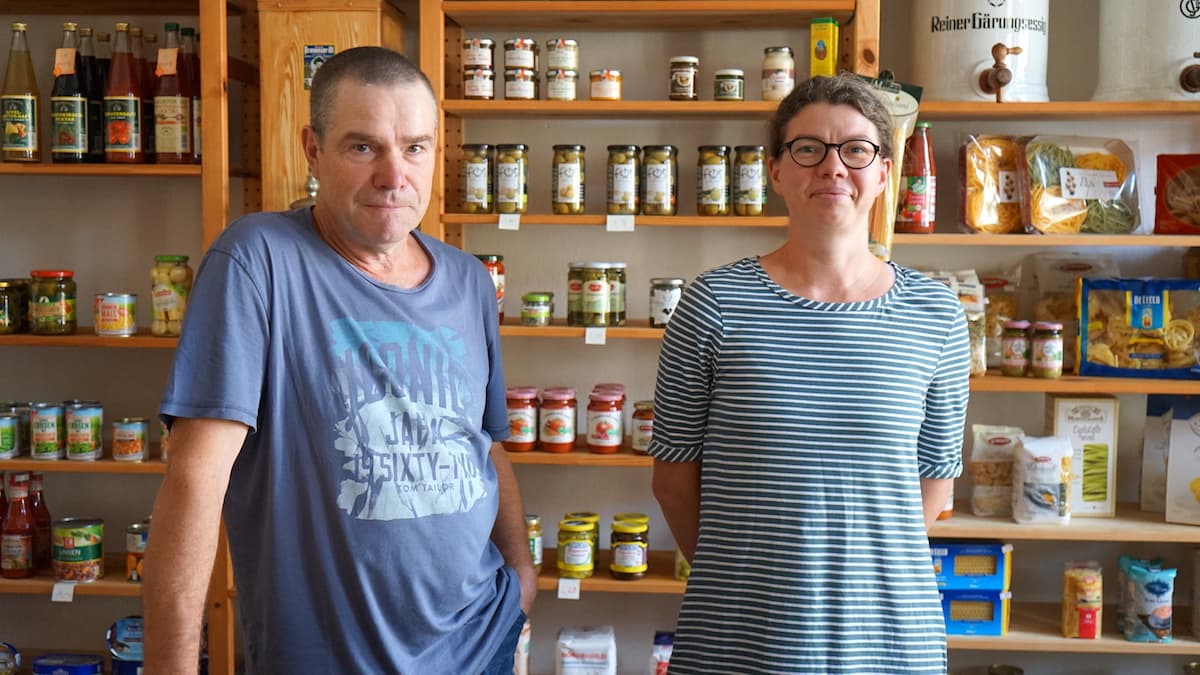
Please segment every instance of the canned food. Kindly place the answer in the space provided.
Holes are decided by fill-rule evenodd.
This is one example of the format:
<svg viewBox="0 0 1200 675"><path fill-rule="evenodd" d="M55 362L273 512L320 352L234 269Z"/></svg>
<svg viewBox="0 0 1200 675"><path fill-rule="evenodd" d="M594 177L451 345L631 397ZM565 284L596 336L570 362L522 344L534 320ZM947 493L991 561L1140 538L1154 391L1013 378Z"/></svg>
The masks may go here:
<svg viewBox="0 0 1200 675"><path fill-rule="evenodd" d="M53 567L56 581L92 582L104 576L102 549L104 525L102 519L94 518L66 518L54 522L52 529Z"/></svg>
<svg viewBox="0 0 1200 675"><path fill-rule="evenodd" d="M31 457L35 459L62 459L65 455L65 420L63 407L56 403L35 403L30 405L30 419L29 423L31 450Z"/></svg>
<svg viewBox="0 0 1200 675"><path fill-rule="evenodd" d="M11 459L19 456L19 424L20 418L16 413L4 412L0 412L0 459Z"/></svg>
<svg viewBox="0 0 1200 675"><path fill-rule="evenodd" d="M30 433L31 403L25 402L10 401L8 402L0 402L0 413L7 413L14 414L18 417L17 428L17 455L29 454L31 449Z"/></svg>
<svg viewBox="0 0 1200 675"><path fill-rule="evenodd" d="M489 68L465 68L463 72L463 98L467 100L492 100L494 96L494 71Z"/></svg>
<svg viewBox="0 0 1200 675"><path fill-rule="evenodd" d="M32 675L101 675L103 671L104 657L82 654L49 654L37 657L32 660Z"/></svg>
<svg viewBox="0 0 1200 675"><path fill-rule="evenodd" d="M136 334L136 294L122 293L100 293L95 295L94 308L94 326L96 335L115 337L132 336Z"/></svg>
<svg viewBox="0 0 1200 675"><path fill-rule="evenodd" d="M70 401L64 403L66 432L66 454L68 459L90 461L100 458L102 450L103 409L97 401Z"/></svg>
<svg viewBox="0 0 1200 675"><path fill-rule="evenodd" d="M10 643L4 642L0 642L0 675L14 675L19 671L20 665L20 653L18 649Z"/></svg>
<svg viewBox="0 0 1200 675"><path fill-rule="evenodd" d="M547 71L547 99L552 100L573 101L577 98L578 71L568 69L555 69Z"/></svg>
<svg viewBox="0 0 1200 675"><path fill-rule="evenodd" d="M134 462L143 461L148 458L148 447L147 443L148 431L148 421L144 418L123 418L113 422L112 431L113 459L117 461L127 461Z"/></svg>
<svg viewBox="0 0 1200 675"><path fill-rule="evenodd" d="M560 38L548 40L546 44L547 58L547 69L577 70L579 66L579 46L577 40Z"/></svg>
<svg viewBox="0 0 1200 675"><path fill-rule="evenodd" d="M464 68L477 68L492 69L494 65L494 58L495 40L486 37L482 38L463 39L462 48L462 64Z"/></svg>
<svg viewBox="0 0 1200 675"><path fill-rule="evenodd" d="M150 530L150 524L144 521L130 524L126 529L126 566L127 580L131 582L139 582L143 580L143 561Z"/></svg>
<svg viewBox="0 0 1200 675"><path fill-rule="evenodd" d="M144 658L143 644L144 638L143 618L139 616L129 616L117 620L108 629L106 633L106 641L114 661L114 675L118 674L117 663L128 663L135 662L140 666Z"/></svg>
<svg viewBox="0 0 1200 675"><path fill-rule="evenodd" d="M152 283L152 312L151 333L156 336L178 337L181 333L182 324L189 298L193 279L193 270L188 264L188 255L155 255L155 263L150 272Z"/></svg>
<svg viewBox="0 0 1200 675"><path fill-rule="evenodd" d="M505 100L536 100L538 95L536 71L528 68L513 68L505 71Z"/></svg>

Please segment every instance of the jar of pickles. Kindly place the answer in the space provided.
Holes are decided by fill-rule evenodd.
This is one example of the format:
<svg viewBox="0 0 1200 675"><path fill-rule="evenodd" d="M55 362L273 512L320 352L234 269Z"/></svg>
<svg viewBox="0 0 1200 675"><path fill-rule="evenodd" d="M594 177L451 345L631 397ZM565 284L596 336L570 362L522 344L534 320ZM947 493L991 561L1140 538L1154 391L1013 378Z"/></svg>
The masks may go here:
<svg viewBox="0 0 1200 675"><path fill-rule="evenodd" d="M696 82L699 72L699 58L692 56L672 56L670 63L669 100L676 100L693 101L698 100Z"/></svg>
<svg viewBox="0 0 1200 675"><path fill-rule="evenodd" d="M494 71L490 68L463 68L463 98L467 100L494 100Z"/></svg>
<svg viewBox="0 0 1200 675"><path fill-rule="evenodd" d="M677 148L672 145L654 145L644 147L644 155L642 165L642 179L641 184L643 189L642 212L646 215L676 215L676 206L678 173Z"/></svg>
<svg viewBox="0 0 1200 675"><path fill-rule="evenodd" d="M563 517L564 519L580 521L588 523L590 527L588 532L590 545L591 545L594 558L598 549L598 537L600 516L597 513L588 511L566 513Z"/></svg>
<svg viewBox="0 0 1200 675"><path fill-rule="evenodd" d="M583 302L584 270L587 263L579 262L570 262L568 266L567 291L567 326L583 326Z"/></svg>
<svg viewBox="0 0 1200 675"><path fill-rule="evenodd" d="M589 90L591 100L598 100L619 101L622 97L622 84L623 80L621 71L613 69L599 69L590 71L589 76L590 85Z"/></svg>
<svg viewBox="0 0 1200 675"><path fill-rule="evenodd" d="M464 39L462 45L462 65L464 69L482 68L491 70L494 66L494 59L495 41L490 37Z"/></svg>
<svg viewBox="0 0 1200 675"><path fill-rule="evenodd" d="M510 68L505 71L505 100L536 100L538 96L537 80L536 71L526 68Z"/></svg>
<svg viewBox="0 0 1200 675"><path fill-rule="evenodd" d="M582 270L582 287L580 325L591 327L601 327L609 325L609 319L611 311L611 292L608 280L609 263L597 262L586 262Z"/></svg>
<svg viewBox="0 0 1200 675"><path fill-rule="evenodd" d="M524 144L501 144L496 147L495 174L495 210L500 213L526 213L528 204L528 146Z"/></svg>
<svg viewBox="0 0 1200 675"><path fill-rule="evenodd" d="M590 533L594 530L594 524L586 521L565 519L560 521L558 527L556 564L560 578L586 579L594 574L595 555Z"/></svg>
<svg viewBox="0 0 1200 675"><path fill-rule="evenodd" d="M542 393L542 403L539 413L539 440L542 451L560 453L571 452L574 448L576 440L576 422L577 406L574 389L566 387L546 388Z"/></svg>
<svg viewBox="0 0 1200 675"><path fill-rule="evenodd" d="M764 146L758 145L736 146L734 151L733 180L734 214L741 216L758 216L764 213L767 195L767 174L765 168L765 159Z"/></svg>
<svg viewBox="0 0 1200 675"><path fill-rule="evenodd" d="M730 214L730 195L731 187L729 165L730 147L725 145L707 145L698 147L697 186L697 214L704 216L725 216Z"/></svg>
<svg viewBox="0 0 1200 675"><path fill-rule="evenodd" d="M193 281L193 272L188 263L188 256L178 255L155 255L155 264L151 271L152 285L152 314L151 333L156 336L179 336Z"/></svg>
<svg viewBox="0 0 1200 675"><path fill-rule="evenodd" d="M576 100L577 94L578 72L574 70L562 69L556 69L547 71L547 92L546 96L548 100L571 101Z"/></svg>
<svg viewBox="0 0 1200 675"><path fill-rule="evenodd" d="M0 279L0 334L9 334L25 332L29 331L29 307L30 289L29 280L14 278L12 279Z"/></svg>
<svg viewBox="0 0 1200 675"><path fill-rule="evenodd" d="M607 213L617 215L638 215L640 207L639 179L640 175L641 150L635 145L608 145L607 184Z"/></svg>
<svg viewBox="0 0 1200 675"><path fill-rule="evenodd" d="M504 42L505 59L504 63L505 69L527 69L536 71L538 67L538 54L539 48L536 42L531 38L511 38Z"/></svg>
<svg viewBox="0 0 1200 675"><path fill-rule="evenodd" d="M547 40L546 44L547 60L547 70L553 70L557 69L574 71L579 69L579 43L573 39L558 38Z"/></svg>
<svg viewBox="0 0 1200 675"><path fill-rule="evenodd" d="M552 173L552 212L557 215L576 215L583 214L585 210L585 146L576 144L553 145L554 151Z"/></svg>
<svg viewBox="0 0 1200 675"><path fill-rule="evenodd" d="M493 209L493 169L495 150L490 144L468 144L462 146L462 161L460 173L460 183L462 191L461 209L465 213L491 213Z"/></svg>
<svg viewBox="0 0 1200 675"><path fill-rule="evenodd" d="M67 335L75 333L77 324L76 313L76 284L71 270L35 270L31 272L32 279L30 289L30 333L41 335Z"/></svg>
<svg viewBox="0 0 1200 675"><path fill-rule="evenodd" d="M553 313L553 292L531 292L523 294L522 298L521 319L521 324L527 326L550 326Z"/></svg>
<svg viewBox="0 0 1200 675"><path fill-rule="evenodd" d="M626 276L627 264L622 262L608 263L608 270L606 276L609 287L609 303L608 326L623 326L626 322Z"/></svg>

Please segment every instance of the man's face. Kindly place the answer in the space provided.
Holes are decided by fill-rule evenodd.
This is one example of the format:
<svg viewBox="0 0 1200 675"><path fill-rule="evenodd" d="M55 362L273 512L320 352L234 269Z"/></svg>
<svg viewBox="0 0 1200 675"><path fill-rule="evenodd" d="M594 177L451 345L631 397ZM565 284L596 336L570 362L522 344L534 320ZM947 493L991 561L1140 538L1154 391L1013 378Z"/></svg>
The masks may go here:
<svg viewBox="0 0 1200 675"><path fill-rule="evenodd" d="M436 105L428 90L419 82L396 85L369 85L351 79L337 84L335 100L323 138L319 139L311 128L306 127L303 134L305 153L314 177L320 182L315 211L316 218L329 233L357 247L373 250L400 242L419 224L429 205L433 172L436 135Z"/></svg>

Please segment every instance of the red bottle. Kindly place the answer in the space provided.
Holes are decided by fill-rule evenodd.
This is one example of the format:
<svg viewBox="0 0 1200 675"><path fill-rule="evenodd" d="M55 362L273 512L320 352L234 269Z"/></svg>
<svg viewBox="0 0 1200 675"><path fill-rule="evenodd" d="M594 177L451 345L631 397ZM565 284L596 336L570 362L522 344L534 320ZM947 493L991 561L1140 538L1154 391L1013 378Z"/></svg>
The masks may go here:
<svg viewBox="0 0 1200 675"><path fill-rule="evenodd" d="M0 575L4 578L22 578L34 575L33 545L34 533L34 523L29 506L29 473L11 473L8 478L8 508L3 527L0 531Z"/></svg>
<svg viewBox="0 0 1200 675"><path fill-rule="evenodd" d="M906 143L898 201L898 211L894 226L895 232L902 233L927 234L933 233L936 221L935 205L936 197L936 173L932 146L929 131L931 126L929 122L922 121L916 123L916 128Z"/></svg>
<svg viewBox="0 0 1200 675"><path fill-rule="evenodd" d="M40 472L31 472L30 477L29 490L30 508L34 522L34 564L35 570L42 570L51 568L52 543L51 532L52 518L47 506L43 491L44 475Z"/></svg>
<svg viewBox="0 0 1200 675"><path fill-rule="evenodd" d="M106 85L104 109L106 136L106 162L144 163L141 110L143 95L141 84L143 74L131 50L128 23L117 23L115 44Z"/></svg>

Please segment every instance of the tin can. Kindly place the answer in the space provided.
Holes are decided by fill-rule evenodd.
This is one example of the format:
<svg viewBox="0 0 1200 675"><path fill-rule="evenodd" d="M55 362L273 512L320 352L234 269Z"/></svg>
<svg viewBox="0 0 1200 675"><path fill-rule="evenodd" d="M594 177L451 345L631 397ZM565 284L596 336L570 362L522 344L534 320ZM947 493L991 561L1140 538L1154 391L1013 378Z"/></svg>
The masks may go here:
<svg viewBox="0 0 1200 675"><path fill-rule="evenodd" d="M53 567L56 581L92 582L103 576L103 560L102 551L104 524L102 519L94 518L66 518L54 522L52 527Z"/></svg>
<svg viewBox="0 0 1200 675"><path fill-rule="evenodd" d="M81 654L49 654L37 657L32 660L32 675L102 675L104 659L100 656Z"/></svg>
<svg viewBox="0 0 1200 675"><path fill-rule="evenodd" d="M18 455L29 454L31 446L30 439L30 420L32 403L15 401L0 402L0 413L14 414L18 417L17 428L17 445Z"/></svg>
<svg viewBox="0 0 1200 675"><path fill-rule="evenodd" d="M4 642L0 642L0 675L13 675L19 671L20 665L20 653L18 649L10 643Z"/></svg>
<svg viewBox="0 0 1200 675"><path fill-rule="evenodd" d="M118 664L136 665L138 669L133 672L139 672L144 658L143 642L144 638L143 618L139 616L128 616L116 620L108 629L106 633L106 642L113 659L113 674L117 675L123 671L118 668Z"/></svg>
<svg viewBox="0 0 1200 675"><path fill-rule="evenodd" d="M72 460L93 461L100 458L102 453L103 407L98 402L94 401L70 401L64 402L66 433L66 457Z"/></svg>
<svg viewBox="0 0 1200 675"><path fill-rule="evenodd" d="M147 522L143 521L130 524L126 529L126 572L127 580L131 582L141 582L143 578L143 561L151 525Z"/></svg>
<svg viewBox="0 0 1200 675"><path fill-rule="evenodd" d="M30 405L30 420L29 424L31 449L31 457L35 459L62 459L65 455L65 422L63 406L56 403L35 403Z"/></svg>
<svg viewBox="0 0 1200 675"><path fill-rule="evenodd" d="M0 459L13 459L19 455L19 443L20 439L19 428L19 417L16 413L6 412L0 412Z"/></svg>
<svg viewBox="0 0 1200 675"><path fill-rule="evenodd" d="M124 293L99 293L95 295L94 308L94 327L96 335L114 337L124 337L136 335L136 294Z"/></svg>
<svg viewBox="0 0 1200 675"><path fill-rule="evenodd" d="M114 460L136 462L143 461L148 458L148 447L147 442L149 422L144 418L123 418L113 422L113 430L112 443Z"/></svg>

